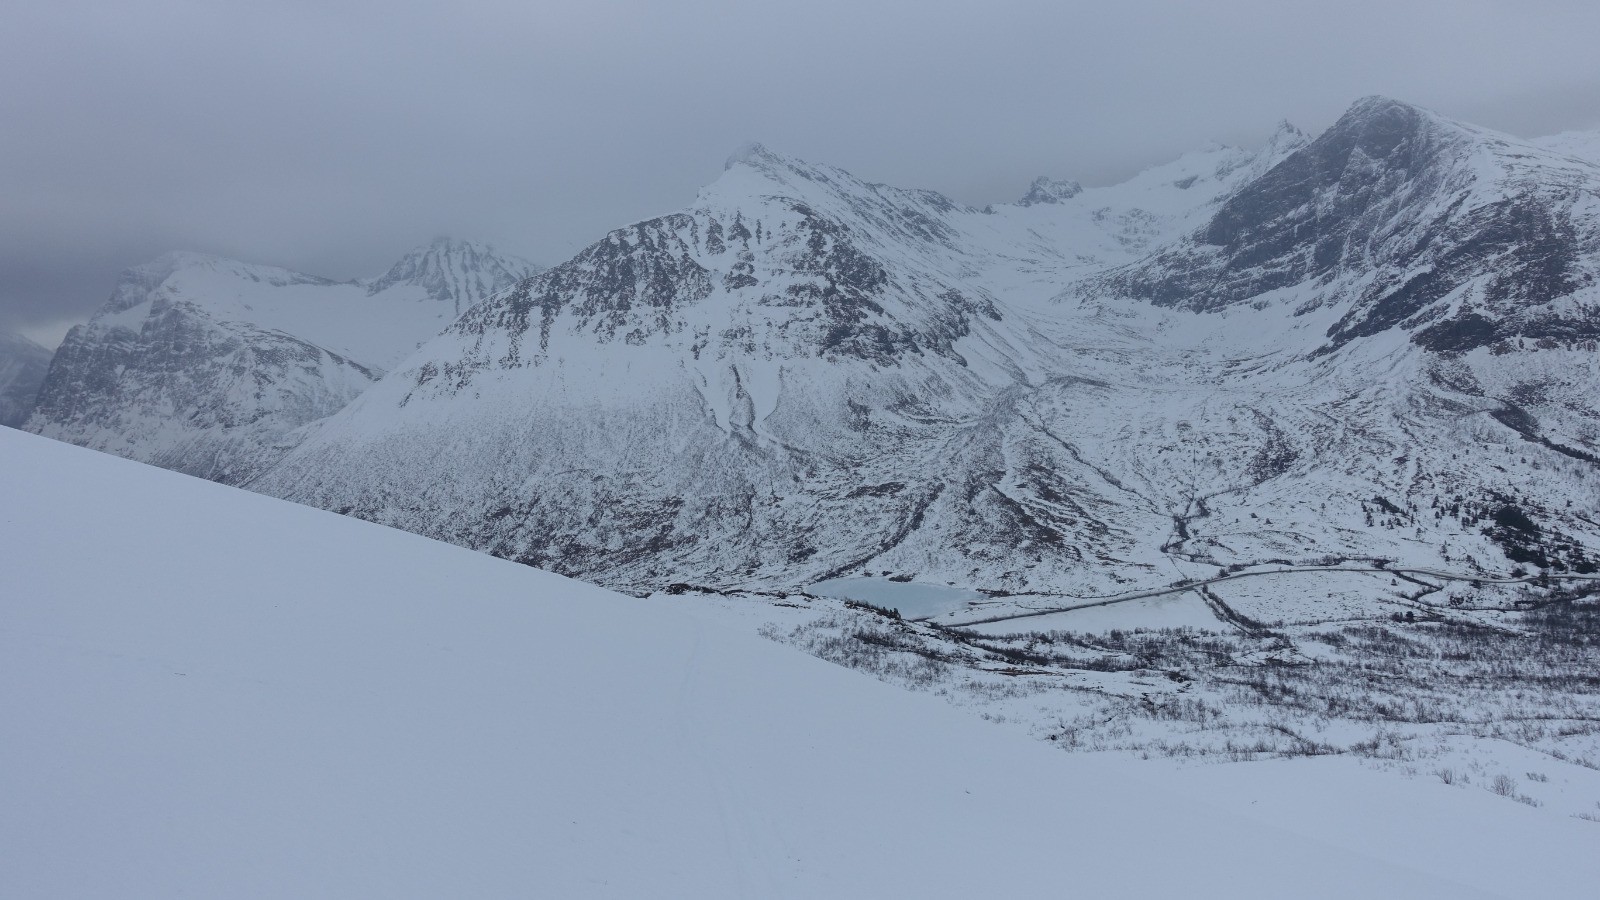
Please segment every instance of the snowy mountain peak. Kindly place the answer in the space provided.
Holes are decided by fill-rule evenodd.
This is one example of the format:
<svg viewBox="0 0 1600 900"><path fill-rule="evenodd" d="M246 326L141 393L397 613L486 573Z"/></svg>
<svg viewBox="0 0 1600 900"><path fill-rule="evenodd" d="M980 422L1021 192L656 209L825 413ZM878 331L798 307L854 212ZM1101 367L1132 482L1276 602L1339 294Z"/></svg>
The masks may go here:
<svg viewBox="0 0 1600 900"><path fill-rule="evenodd" d="M1285 119L1279 122L1273 134L1268 140L1265 146L1265 153L1270 154L1278 154L1285 155L1310 143L1312 139L1306 133Z"/></svg>
<svg viewBox="0 0 1600 900"><path fill-rule="evenodd" d="M1371 96L1357 100L1320 140L1346 154L1356 148L1368 158L1380 159L1387 157L1410 138L1416 138L1455 124L1425 109L1385 97Z"/></svg>
<svg viewBox="0 0 1600 900"><path fill-rule="evenodd" d="M1379 115L1394 114L1406 114L1429 115L1427 111L1420 107L1385 95L1372 94L1361 97L1352 102L1343 116L1360 118Z"/></svg>
<svg viewBox="0 0 1600 900"><path fill-rule="evenodd" d="M724 170L730 169L738 165L748 165L759 166L781 161L781 157L771 151L761 143L752 141L741 146L728 156L724 164Z"/></svg>
<svg viewBox="0 0 1600 900"><path fill-rule="evenodd" d="M1600 194L1600 169L1508 135L1454 121L1418 107L1381 96L1360 99L1327 131L1227 198L1209 223L1165 252L1117 272L1085 294L1109 292L1198 311L1214 311L1249 303L1292 302L1303 315L1319 308L1337 312L1319 354L1398 328L1428 350L1457 354L1515 339L1570 341L1600 336L1600 327L1575 293L1593 282L1585 255L1600 227L1590 199Z"/></svg>
<svg viewBox="0 0 1600 900"><path fill-rule="evenodd" d="M524 278L543 270L541 266L514 256L499 253L489 245L439 236L428 244L408 252L383 275L367 283L368 295L375 295L400 285L413 285L423 288L432 299L452 305L457 315L494 293L512 286Z"/></svg>
<svg viewBox="0 0 1600 900"><path fill-rule="evenodd" d="M1041 175L1033 181L1027 194L1018 201L1017 205L1026 207L1038 204L1052 204L1061 202L1081 194L1083 190L1082 186L1075 181L1056 179Z"/></svg>
<svg viewBox="0 0 1600 900"><path fill-rule="evenodd" d="M819 167L792 155L777 152L758 142L750 142L737 149L725 161L724 172L740 170L752 170L767 176L782 179L791 174L799 174L805 177L813 177L827 167Z"/></svg>
<svg viewBox="0 0 1600 900"><path fill-rule="evenodd" d="M836 195L840 193L857 193L872 186L837 167L812 163L797 157L775 151L759 143L752 142L740 148L727 158L722 175L701 190L700 205L747 205L761 197L779 195L792 199L814 198L818 195Z"/></svg>
<svg viewBox="0 0 1600 900"><path fill-rule="evenodd" d="M1292 136L1299 139L1310 140L1306 133L1287 119L1280 119L1275 128L1274 135L1270 142L1276 142L1280 137L1287 136Z"/></svg>

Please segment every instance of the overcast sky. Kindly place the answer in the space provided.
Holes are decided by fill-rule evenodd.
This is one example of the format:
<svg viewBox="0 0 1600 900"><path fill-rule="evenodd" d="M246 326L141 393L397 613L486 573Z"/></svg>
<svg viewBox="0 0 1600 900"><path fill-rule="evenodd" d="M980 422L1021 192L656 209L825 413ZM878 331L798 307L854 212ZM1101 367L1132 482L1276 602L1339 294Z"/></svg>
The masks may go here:
<svg viewBox="0 0 1600 900"><path fill-rule="evenodd" d="M933 188L974 204L1015 199L1037 173L1107 184L1210 140L1258 145L1284 117L1314 134L1359 96L1381 93L1524 136L1600 126L1600 4L1593 0L1272 2L1161 0L1091 3L790 0L786 3L602 0L430 3L275 0L246 2L48 2L10 4L0 37L0 325L51 344L106 299L119 270L175 248L194 248L341 278L378 274L408 248L441 233L483 240L546 264L562 261L612 227L686 206L732 150L749 140L896 185Z"/></svg>

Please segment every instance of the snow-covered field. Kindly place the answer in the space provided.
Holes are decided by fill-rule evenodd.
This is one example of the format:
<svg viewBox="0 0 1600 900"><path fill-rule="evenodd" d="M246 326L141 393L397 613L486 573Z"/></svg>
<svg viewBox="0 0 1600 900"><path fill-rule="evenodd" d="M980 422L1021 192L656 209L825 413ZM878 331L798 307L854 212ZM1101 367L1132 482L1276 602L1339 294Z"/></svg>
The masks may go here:
<svg viewBox="0 0 1600 900"><path fill-rule="evenodd" d="M0 428L0 533L7 598L0 609L0 897L583 897L832 897L1057 895L1270 897L1583 896L1600 879L1599 826L1470 788L1332 757L1191 767L1112 754L1067 755L941 702L823 662L752 634L778 607L692 597L635 599L451 546Z"/></svg>

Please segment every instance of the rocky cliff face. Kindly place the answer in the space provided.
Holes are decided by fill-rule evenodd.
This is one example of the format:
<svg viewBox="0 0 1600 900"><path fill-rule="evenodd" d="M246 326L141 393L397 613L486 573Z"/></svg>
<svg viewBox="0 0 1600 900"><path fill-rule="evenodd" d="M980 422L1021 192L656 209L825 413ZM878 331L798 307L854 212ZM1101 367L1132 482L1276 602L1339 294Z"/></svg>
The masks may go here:
<svg viewBox="0 0 1600 900"><path fill-rule="evenodd" d="M1600 172L1594 164L1502 135L1452 122L1418 108L1383 98L1361 100L1327 132L1230 197L1205 226L1171 248L1083 287L1092 296L1123 296L1203 312L1244 303L1296 302L1303 310L1337 306L1344 312L1328 330L1326 351L1398 326L1423 346L1443 352L1462 352L1517 337L1569 341L1600 337L1600 322L1575 299L1594 282L1594 249L1600 237Z"/></svg>

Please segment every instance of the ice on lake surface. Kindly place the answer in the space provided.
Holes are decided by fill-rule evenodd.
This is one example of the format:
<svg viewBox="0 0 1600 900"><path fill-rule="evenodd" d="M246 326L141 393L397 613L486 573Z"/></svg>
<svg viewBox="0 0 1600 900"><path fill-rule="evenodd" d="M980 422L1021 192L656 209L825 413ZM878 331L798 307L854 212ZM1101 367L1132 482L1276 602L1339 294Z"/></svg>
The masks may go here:
<svg viewBox="0 0 1600 900"><path fill-rule="evenodd" d="M986 596L974 590L949 586L912 582L896 582L885 578L847 577L826 580L809 586L809 592L817 595L839 597L897 610L904 616L910 618L924 618L965 609L970 601L986 600Z"/></svg>

